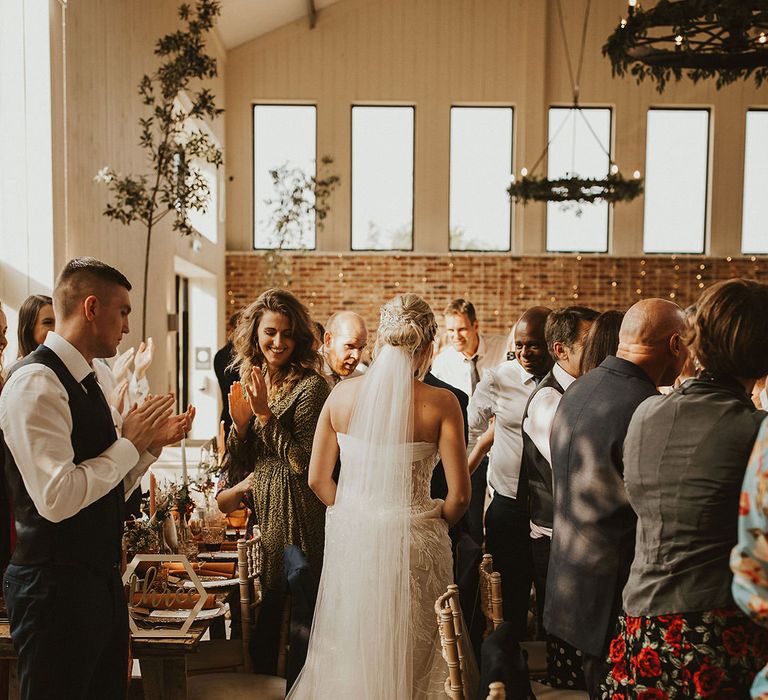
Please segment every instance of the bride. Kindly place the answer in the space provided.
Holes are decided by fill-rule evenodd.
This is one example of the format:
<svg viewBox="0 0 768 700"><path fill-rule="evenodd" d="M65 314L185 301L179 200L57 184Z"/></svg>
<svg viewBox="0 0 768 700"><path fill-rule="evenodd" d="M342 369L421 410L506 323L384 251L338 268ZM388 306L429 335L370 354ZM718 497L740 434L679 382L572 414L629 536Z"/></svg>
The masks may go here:
<svg viewBox="0 0 768 700"><path fill-rule="evenodd" d="M429 365L437 325L429 305L415 294L403 294L382 306L375 358L366 375L339 383L325 404L316 430L309 470L309 485L327 507L324 563L306 663L288 699L379 700L445 698L446 663L442 659L433 602L452 582L452 558L448 529L466 510L471 493L459 403L452 393L419 382ZM444 501L430 499L430 478L439 451L445 470L449 493ZM339 454L342 460L338 487L331 476Z"/></svg>

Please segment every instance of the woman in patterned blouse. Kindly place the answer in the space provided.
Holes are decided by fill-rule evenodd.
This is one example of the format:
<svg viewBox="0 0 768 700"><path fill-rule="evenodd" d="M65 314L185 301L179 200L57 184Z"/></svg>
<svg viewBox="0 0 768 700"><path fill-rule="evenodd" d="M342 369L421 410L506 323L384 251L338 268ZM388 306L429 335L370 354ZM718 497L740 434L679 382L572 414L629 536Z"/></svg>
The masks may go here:
<svg viewBox="0 0 768 700"><path fill-rule="evenodd" d="M241 381L233 385L228 398L233 424L228 441L232 463L229 482L236 485L221 492L217 498L221 511L236 509L247 490L252 493L255 519L261 530L264 597L260 625L275 616L278 628L283 599L283 552L287 545L297 545L308 559L311 570L318 579L322 568L325 508L308 486L307 473L316 424L329 390L326 382L318 372L319 356L309 314L303 305L288 291L273 289L265 292L243 312L233 339Z"/></svg>

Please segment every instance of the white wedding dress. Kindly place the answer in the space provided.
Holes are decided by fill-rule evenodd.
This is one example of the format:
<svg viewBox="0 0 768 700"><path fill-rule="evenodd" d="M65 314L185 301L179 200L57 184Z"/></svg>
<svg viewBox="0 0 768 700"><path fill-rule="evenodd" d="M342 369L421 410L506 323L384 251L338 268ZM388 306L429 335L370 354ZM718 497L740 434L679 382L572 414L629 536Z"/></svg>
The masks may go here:
<svg viewBox="0 0 768 700"><path fill-rule="evenodd" d="M413 374L410 359L387 345L367 372L347 434L338 433L342 469L335 504L327 509L324 563L306 664L288 696L288 700L443 700L448 668L442 657L434 607L435 601L453 581L453 563L447 522L441 518L442 501L430 499L430 480L437 458L437 445L398 439L410 436Z"/></svg>

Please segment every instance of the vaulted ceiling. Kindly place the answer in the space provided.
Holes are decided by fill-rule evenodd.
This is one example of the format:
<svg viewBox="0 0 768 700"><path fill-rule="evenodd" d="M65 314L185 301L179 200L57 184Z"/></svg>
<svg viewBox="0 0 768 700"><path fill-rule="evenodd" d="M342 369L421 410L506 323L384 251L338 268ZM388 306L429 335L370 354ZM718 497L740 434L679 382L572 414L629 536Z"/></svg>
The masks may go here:
<svg viewBox="0 0 768 700"><path fill-rule="evenodd" d="M325 8L340 0L221 0L221 15L217 24L217 29L226 48L231 49L252 39L291 22L303 20L309 23L312 14L321 12Z"/></svg>

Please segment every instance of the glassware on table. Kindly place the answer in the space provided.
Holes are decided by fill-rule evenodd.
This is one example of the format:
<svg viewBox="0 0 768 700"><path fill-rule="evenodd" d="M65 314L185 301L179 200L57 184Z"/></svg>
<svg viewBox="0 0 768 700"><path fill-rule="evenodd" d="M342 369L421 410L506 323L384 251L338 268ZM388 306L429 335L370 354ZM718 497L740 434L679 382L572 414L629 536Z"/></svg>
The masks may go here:
<svg viewBox="0 0 768 700"><path fill-rule="evenodd" d="M201 538L201 533L204 522L202 518L198 517L197 512L189 521L188 526L193 539L198 540Z"/></svg>
<svg viewBox="0 0 768 700"><path fill-rule="evenodd" d="M209 525L203 527L201 531L203 546L208 552L220 551L225 537L225 527L217 525Z"/></svg>

